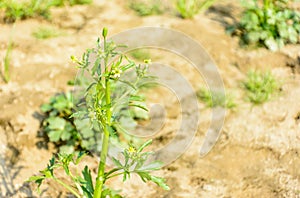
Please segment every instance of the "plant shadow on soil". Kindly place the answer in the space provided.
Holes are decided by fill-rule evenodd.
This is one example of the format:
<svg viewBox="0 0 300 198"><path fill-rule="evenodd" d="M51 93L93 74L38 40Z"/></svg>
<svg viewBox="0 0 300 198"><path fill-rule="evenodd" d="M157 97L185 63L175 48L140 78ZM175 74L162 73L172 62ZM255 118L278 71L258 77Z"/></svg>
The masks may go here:
<svg viewBox="0 0 300 198"><path fill-rule="evenodd" d="M229 4L219 5L221 4L211 6L206 12L206 14L211 15L212 15L211 19L218 22L226 29L232 26L236 26L238 23L237 16L237 14L233 12L236 11L236 7L234 4L230 3Z"/></svg>
<svg viewBox="0 0 300 198"><path fill-rule="evenodd" d="M36 142L36 147L39 149L44 149L48 150L49 149L48 142L49 144L49 139L46 133L43 129L42 127L43 121L46 118L45 115L44 115L37 111L35 111L32 116L39 121L40 124L39 129L37 132L36 138L39 140Z"/></svg>
<svg viewBox="0 0 300 198"><path fill-rule="evenodd" d="M25 182L20 186L16 186L14 181L18 176L20 172L24 167L17 164L18 159L20 152L16 147L10 144L7 146L7 150L4 156L0 156L0 185L1 183L0 192L0 197L10 197L14 196L18 191L27 197L34 197L33 192L29 184L30 183Z"/></svg>

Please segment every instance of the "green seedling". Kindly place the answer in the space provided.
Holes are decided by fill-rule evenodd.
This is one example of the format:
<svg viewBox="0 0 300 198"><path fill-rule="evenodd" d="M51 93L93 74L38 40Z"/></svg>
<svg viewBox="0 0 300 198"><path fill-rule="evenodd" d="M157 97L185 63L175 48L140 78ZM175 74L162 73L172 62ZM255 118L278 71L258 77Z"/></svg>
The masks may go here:
<svg viewBox="0 0 300 198"><path fill-rule="evenodd" d="M164 9L162 5L160 0L149 1L151 0L130 0L129 3L129 8L133 10L140 16L158 15L163 13L164 11Z"/></svg>
<svg viewBox="0 0 300 198"><path fill-rule="evenodd" d="M59 31L59 30L52 27L40 27L37 29L33 32L32 31L32 36L38 39L45 39L57 37L63 35L63 33Z"/></svg>
<svg viewBox="0 0 300 198"><path fill-rule="evenodd" d="M86 74L90 74L92 81L84 89L84 100L83 105L86 108L80 107L72 116L80 122L86 119L91 123L89 128L94 128L96 123L95 131L101 135L101 150L97 173L94 181L90 170L87 165L81 172L82 176L74 173L69 169L70 164L77 165L84 155L82 152L69 154L58 154L58 158L52 158L49 163L46 169L42 170L40 175L31 177L28 181L34 181L39 187L45 179L51 179L65 187L71 193L76 197L102 198L109 197L122 197L106 185L106 182L112 178L119 176L123 176L123 181L129 179L131 174L137 174L144 182L151 181L155 183L164 189L168 190L169 188L166 184L164 179L150 174L151 171L161 169L162 163L157 161L147 162L148 158L154 152L144 152L144 149L153 142L149 140L139 146L135 146L131 144L127 145L122 153L123 161L112 157L115 167L109 170L106 169L106 161L109 153L109 149L112 145L112 139L114 135L113 128L121 125L116 118L118 117L120 109L125 107L129 108L134 107L146 110L148 109L140 104L141 98L134 91L141 79L153 79L147 75L148 61L143 65L138 65L122 53L117 51L120 46L111 41L107 40L107 30L105 27L102 32L103 40L103 46L98 39L96 48L87 50L80 61L76 57L72 56L72 60L77 63L82 72L82 77L84 80ZM55 172L57 168L62 168L73 183L71 186L56 177ZM123 91L114 87L117 83L121 83L125 87L130 88ZM122 78L129 72L133 77L133 81L129 81ZM136 72L130 73L133 69Z"/></svg>
<svg viewBox="0 0 300 198"><path fill-rule="evenodd" d="M222 107L230 109L236 107L236 103L234 101L233 97L230 95L224 95L224 93L217 91L212 91L202 88L204 89L200 89L197 93L198 98L203 102L205 103L207 107L211 107L210 108L219 106Z"/></svg>
<svg viewBox="0 0 300 198"><path fill-rule="evenodd" d="M241 39L241 43L252 46L264 46L270 50L275 51L283 47L285 44L290 43L295 44L299 42L300 26L300 12L290 9L288 6L289 0L264 0L263 4L259 4L257 0L253 0L251 1L243 1L246 9L243 13L242 18L238 25L231 26L227 28L228 33L238 35Z"/></svg>
<svg viewBox="0 0 300 198"><path fill-rule="evenodd" d="M275 91L279 89L279 84L276 80L274 76L269 72L264 73L256 71L250 71L247 75L247 79L243 82L243 86L246 91L247 97L249 101L255 104L260 104L270 99L271 97L275 92Z"/></svg>
<svg viewBox="0 0 300 198"><path fill-rule="evenodd" d="M213 3L217 0L202 0L204 1L198 0L176 0L176 2L175 6L177 11L180 15L182 18L187 19L193 18L194 16L195 15L206 10L213 5Z"/></svg>

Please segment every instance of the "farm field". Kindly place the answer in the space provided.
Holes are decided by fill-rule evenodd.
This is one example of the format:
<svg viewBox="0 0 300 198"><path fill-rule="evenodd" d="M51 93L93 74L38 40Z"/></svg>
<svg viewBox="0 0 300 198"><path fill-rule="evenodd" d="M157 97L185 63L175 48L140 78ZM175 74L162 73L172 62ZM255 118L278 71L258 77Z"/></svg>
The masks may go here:
<svg viewBox="0 0 300 198"><path fill-rule="evenodd" d="M126 197L148 198L153 197L176 198L195 197L256 197L275 198L280 197L295 198L300 197L300 48L299 41L294 44L287 44L277 51L269 50L265 47L242 47L238 36L232 36L226 33L226 27L240 20L243 9L239 1L217 1L209 8L203 12L195 15L192 19L185 19L179 16L168 1L161 1L161 6L166 10L162 13L145 16L140 16L127 5L129 1L119 0L94 0L91 4L55 7L51 8L51 18L35 17L10 23L4 20L4 12L0 10L0 56L1 77L0 86L0 197L74 197L62 186L50 180L45 180L41 188L41 195L36 192L37 184L26 182L30 176L36 175L47 166L49 160L58 148L49 139L42 128L46 115L41 110L41 105L49 102L50 98L60 93L65 93L73 89L72 85L78 73L75 63L70 60L71 55L81 58L86 49L93 48L104 27L108 28L108 38L121 32L140 27L149 27L166 28L181 32L198 42L214 61L222 78L227 98L232 97L231 103L226 105L226 114L219 138L213 148L207 155L200 157L199 151L212 122L212 110L199 95L199 114L197 130L188 149L177 159L152 174L165 178L170 190L164 190L153 183L144 183L136 174L124 182L118 177L108 181L107 185ZM183 117L179 99L173 92L164 87L151 87L144 90L146 104L161 104L165 112L165 117L158 115L158 119L164 119L164 124L159 132L152 136L153 142L149 149L162 148L170 142L179 128ZM156 49L152 49L141 55L151 59L153 63L160 62L172 67L188 81L195 92L205 86L205 79L188 61L173 53ZM274 93L265 101L258 105L248 100L245 88L250 71L257 71L270 74L277 82ZM96 177L99 158L95 155L87 155L80 167L88 164L93 178ZM42 40L39 29L47 27L54 31L53 37ZM8 49L10 47L9 80L5 81L4 67ZM133 59L140 63L139 54L132 54ZM62 170L56 177L64 178ZM296 9L300 6L295 2Z"/></svg>

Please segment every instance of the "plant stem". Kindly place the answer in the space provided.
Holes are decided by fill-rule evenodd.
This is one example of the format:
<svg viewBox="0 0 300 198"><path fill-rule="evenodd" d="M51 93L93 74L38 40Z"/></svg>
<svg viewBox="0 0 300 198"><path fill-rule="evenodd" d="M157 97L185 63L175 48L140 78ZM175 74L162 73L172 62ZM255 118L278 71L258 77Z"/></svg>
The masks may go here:
<svg viewBox="0 0 300 198"><path fill-rule="evenodd" d="M105 179L104 175L105 171L106 159L108 153L109 139L109 133L108 128L110 127L111 123L111 111L109 106L106 113L107 118L107 122L104 127L104 131L102 145L100 160L99 166L98 169L98 174L96 179L96 183L94 195L93 197L96 198L101 198L102 190ZM106 104L109 105L110 105L110 86L109 79L106 79Z"/></svg>
<svg viewBox="0 0 300 198"><path fill-rule="evenodd" d="M104 126L104 131L103 136L101 153L99 166L98 167L98 174L96 180L96 184L94 193L93 198L101 198L102 193L102 189L105 181L105 173L106 159L108 154L109 138L109 130L108 130L111 125L111 114L112 116L111 107L111 94L109 76L105 78L105 96L107 108L106 113L106 122ZM107 57L105 57L105 70L106 74L108 72L107 63ZM104 37L104 51L106 48L106 41Z"/></svg>
<svg viewBox="0 0 300 198"><path fill-rule="evenodd" d="M56 178L54 178L55 181L63 186L67 189L78 198L82 198L81 197L73 188L62 181Z"/></svg>

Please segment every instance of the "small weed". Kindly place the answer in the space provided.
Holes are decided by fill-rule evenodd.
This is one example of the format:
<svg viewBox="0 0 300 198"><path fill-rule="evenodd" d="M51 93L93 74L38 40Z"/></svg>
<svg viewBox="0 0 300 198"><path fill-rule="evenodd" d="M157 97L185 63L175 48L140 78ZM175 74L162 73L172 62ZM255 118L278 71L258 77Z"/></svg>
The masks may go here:
<svg viewBox="0 0 300 198"><path fill-rule="evenodd" d="M176 9L179 13L182 18L187 19L195 17L193 16L195 15L206 10L211 6L213 5L213 4L216 0L178 0L176 2Z"/></svg>
<svg viewBox="0 0 300 198"><path fill-rule="evenodd" d="M38 39L45 39L57 37L62 35L64 34L57 29L52 27L41 27L39 28L32 33L32 36Z"/></svg>
<svg viewBox="0 0 300 198"><path fill-rule="evenodd" d="M4 16L4 21L10 23L19 20L36 17L40 16L44 18L50 18L50 13L49 9L50 7L47 1L35 0L18 2L14 0L4 0L1 7L4 9L5 17Z"/></svg>
<svg viewBox="0 0 300 198"><path fill-rule="evenodd" d="M246 91L248 100L253 103L256 104L260 104L270 99L273 93L279 88L279 84L276 80L274 76L269 72L264 73L256 71L250 71L247 75L247 79L243 82L243 86Z"/></svg>
<svg viewBox="0 0 300 198"><path fill-rule="evenodd" d="M236 107L236 105L232 96L230 95L224 95L224 93L217 91L210 91L207 89L203 89L205 88L201 89L197 92L197 94L198 98L203 102L205 103L207 107L216 107L218 106L228 108L230 109Z"/></svg>
<svg viewBox="0 0 300 198"><path fill-rule="evenodd" d="M152 0L154 1L146 0L130 0L129 4L129 8L130 8L133 10L140 16L158 15L163 13L164 11L164 9L162 5L161 4L160 0Z"/></svg>
<svg viewBox="0 0 300 198"><path fill-rule="evenodd" d="M79 4L88 4L92 3L92 0L28 0L20 2L16 0L3 0L0 4L0 9L5 11L4 12L4 21L8 23L11 23L16 21L17 20L21 20L31 18L42 17L46 19L49 19L51 15L50 14L50 8L53 7L61 6L65 5L69 5L71 6Z"/></svg>

